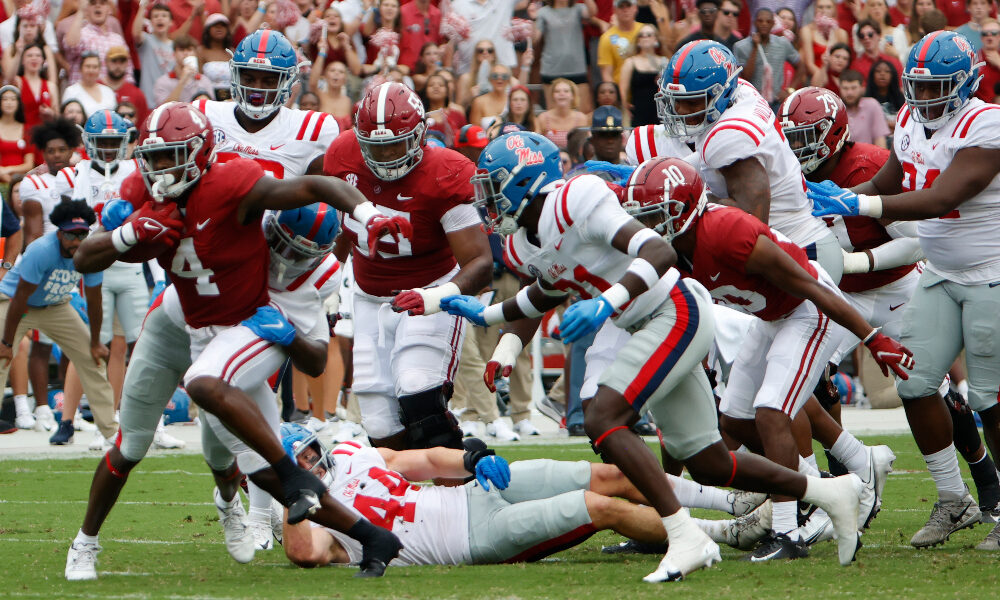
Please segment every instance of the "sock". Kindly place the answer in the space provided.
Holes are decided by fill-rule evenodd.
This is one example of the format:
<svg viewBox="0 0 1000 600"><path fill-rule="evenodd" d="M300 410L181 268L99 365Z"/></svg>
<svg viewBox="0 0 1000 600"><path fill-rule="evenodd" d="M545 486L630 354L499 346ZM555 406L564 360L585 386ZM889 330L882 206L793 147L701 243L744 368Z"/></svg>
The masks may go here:
<svg viewBox="0 0 1000 600"><path fill-rule="evenodd" d="M248 479L248 495L250 507L249 517L253 521L265 522L269 524L270 520L272 499L269 494L251 481Z"/></svg>
<svg viewBox="0 0 1000 600"><path fill-rule="evenodd" d="M828 462L828 470L834 477L845 475L849 473L848 469L838 460L834 457L830 451L825 449L824 452Z"/></svg>
<svg viewBox="0 0 1000 600"><path fill-rule="evenodd" d="M660 518L667 533L668 542L682 537L685 529L692 524L691 519L686 508L682 508L672 515Z"/></svg>
<svg viewBox="0 0 1000 600"><path fill-rule="evenodd" d="M379 532L378 528L365 519L361 518L346 532L347 535L360 542L365 545L372 541Z"/></svg>
<svg viewBox="0 0 1000 600"><path fill-rule="evenodd" d="M299 468L286 453L280 460L275 463L271 464L271 466L275 471L281 481L284 481L296 474Z"/></svg>
<svg viewBox="0 0 1000 600"><path fill-rule="evenodd" d="M791 537L792 532L797 529L798 525L797 520L797 501L790 501L774 502L772 509L772 529L775 534L787 533ZM796 531L796 538L799 536Z"/></svg>
<svg viewBox="0 0 1000 600"><path fill-rule="evenodd" d="M804 457L806 462L818 473L819 472L818 463L814 453Z"/></svg>
<svg viewBox="0 0 1000 600"><path fill-rule="evenodd" d="M78 542L82 544L98 544L98 535L92 536L86 535L81 528L78 532L74 540L74 543Z"/></svg>
<svg viewBox="0 0 1000 600"><path fill-rule="evenodd" d="M815 462L815 455L812 455L813 460L811 461L800 455L799 458L798 472L807 476L816 477L820 477L820 473Z"/></svg>
<svg viewBox="0 0 1000 600"><path fill-rule="evenodd" d="M717 510L732 513L732 506L728 499L729 492L710 486L705 486L681 477L667 474L668 480L680 504L685 507Z"/></svg>
<svg viewBox="0 0 1000 600"><path fill-rule="evenodd" d="M960 381L956 385L956 389L960 395L968 401L968 396L969 388L968 379Z"/></svg>
<svg viewBox="0 0 1000 600"><path fill-rule="evenodd" d="M28 399L26 395L18 395L13 397L15 408L16 414L17 416L30 415L31 411L28 404Z"/></svg>
<svg viewBox="0 0 1000 600"><path fill-rule="evenodd" d="M845 430L840 435L836 441L830 449L830 453L846 467L849 472L857 474L866 482L869 470L869 454L865 446L851 434Z"/></svg>
<svg viewBox="0 0 1000 600"><path fill-rule="evenodd" d="M941 500L959 500L964 496L965 490L958 464L957 454L953 444L949 444L946 448L931 455L924 455L924 459L933 478Z"/></svg>
<svg viewBox="0 0 1000 600"><path fill-rule="evenodd" d="M984 456L978 461L973 463L969 463L969 467L977 489L1000 485L997 474L996 467L988 453L984 452Z"/></svg>
<svg viewBox="0 0 1000 600"><path fill-rule="evenodd" d="M215 491L214 498L216 506L221 509L227 509L231 508L235 506L237 502L240 502L239 494L238 490L231 501L227 501L222 498L220 491L216 487Z"/></svg>

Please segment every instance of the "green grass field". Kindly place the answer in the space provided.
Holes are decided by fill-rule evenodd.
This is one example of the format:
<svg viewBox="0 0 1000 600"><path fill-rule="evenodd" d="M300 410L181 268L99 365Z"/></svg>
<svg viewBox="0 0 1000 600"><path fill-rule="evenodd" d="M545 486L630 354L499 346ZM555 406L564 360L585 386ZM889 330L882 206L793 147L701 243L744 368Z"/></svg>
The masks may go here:
<svg viewBox="0 0 1000 600"><path fill-rule="evenodd" d="M150 457L138 467L103 529L98 582L70 582L63 580L66 551L81 522L96 457L68 460L0 460L0 598L388 598L513 598L536 599L547 598L642 599L678 594L686 598L967 598L987 598L1000 583L999 555L972 549L989 531L987 524L955 534L945 546L919 552L908 545L909 536L924 523L935 498L934 487L910 436L867 438L866 443L889 443L899 458L887 483L883 510L863 539L864 545L854 566L839 568L833 541L812 548L810 558L781 564L754 565L741 560L743 553L725 548L721 565L696 573L681 583L649 585L640 578L656 567L658 556L620 557L601 555L599 546L618 541L614 534L600 533L578 547L536 564L462 567L414 567L390 569L382 580L356 580L353 568L296 569L287 562L281 550L259 553L250 565L238 565L227 556L211 499L211 480L200 456ZM596 458L584 444L577 446L508 446L501 453L512 460L542 457L571 460Z"/></svg>

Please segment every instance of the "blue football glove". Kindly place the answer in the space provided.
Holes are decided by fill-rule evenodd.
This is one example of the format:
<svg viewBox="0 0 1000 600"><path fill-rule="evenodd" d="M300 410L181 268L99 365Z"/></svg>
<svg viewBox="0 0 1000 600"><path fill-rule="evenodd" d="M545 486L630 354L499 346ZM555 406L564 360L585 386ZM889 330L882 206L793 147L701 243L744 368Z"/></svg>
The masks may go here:
<svg viewBox="0 0 1000 600"><path fill-rule="evenodd" d="M71 292L70 299L70 304L80 316L84 322L84 323L89 325L89 320L87 312L87 304L85 298L75 289Z"/></svg>
<svg viewBox="0 0 1000 600"><path fill-rule="evenodd" d="M167 285L165 281L157 281L154 285L153 289L150 295L150 307L164 290Z"/></svg>
<svg viewBox="0 0 1000 600"><path fill-rule="evenodd" d="M454 295L445 297L440 300L441 310L446 312L451 315L464 317L474 324L484 327L488 326L483 317L485 307L478 299L473 296L465 295Z"/></svg>
<svg viewBox="0 0 1000 600"><path fill-rule="evenodd" d="M269 305L266 305L258 308L254 315L241 323L262 339L284 346L291 344L296 336L296 330L289 322L277 309Z"/></svg>
<svg viewBox="0 0 1000 600"><path fill-rule="evenodd" d="M569 344L592 332L596 331L615 310L603 296L577 302L566 310L559 325L560 337L564 344Z"/></svg>
<svg viewBox="0 0 1000 600"><path fill-rule="evenodd" d="M133 211L133 207L128 201L117 199L105 204L101 212L101 225L107 231L111 231L121 226Z"/></svg>
<svg viewBox="0 0 1000 600"><path fill-rule="evenodd" d="M630 165L623 165L597 160L589 160L584 163L584 167L588 173L606 173L616 178L614 183L621 185L626 185L629 178L638 167Z"/></svg>
<svg viewBox="0 0 1000 600"><path fill-rule="evenodd" d="M485 491L490 491L490 482L499 490L507 489L510 482L511 474L508 463L502 456L490 455L482 457L476 464L475 469L475 478Z"/></svg>
<svg viewBox="0 0 1000 600"><path fill-rule="evenodd" d="M831 181L827 180L821 183L807 182L807 195L814 205L813 216L820 216L835 215L854 216L859 215L859 199L857 194L849 190L845 190Z"/></svg>

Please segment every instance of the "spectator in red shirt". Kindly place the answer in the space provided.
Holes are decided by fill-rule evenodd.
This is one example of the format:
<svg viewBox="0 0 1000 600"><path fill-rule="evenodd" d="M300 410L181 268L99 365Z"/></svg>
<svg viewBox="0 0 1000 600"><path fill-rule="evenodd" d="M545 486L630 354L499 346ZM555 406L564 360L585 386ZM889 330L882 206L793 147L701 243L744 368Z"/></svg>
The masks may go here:
<svg viewBox="0 0 1000 600"><path fill-rule="evenodd" d="M21 90L21 98L24 109L25 125L28 131L45 120L55 117L55 107L59 106L58 85L53 76L54 67L48 67L47 72L43 72L43 67L46 63L45 59L44 48L41 44L36 43L26 47L20 54L20 65L18 69L10 72L19 74L16 80L18 86Z"/></svg>
<svg viewBox="0 0 1000 600"><path fill-rule="evenodd" d="M84 52L93 52L97 54L101 64L100 78L104 80L107 76L105 63L107 51L114 46L127 46L120 23L111 13L113 8L109 0L88 0L74 16L60 23L58 29L62 32L67 27L61 41L63 53L69 65L69 84L75 84L81 79L80 66ZM134 82L133 68L130 60L125 79Z"/></svg>
<svg viewBox="0 0 1000 600"><path fill-rule="evenodd" d="M844 43L837 43L832 46L822 55L823 61L822 67L813 74L811 81L812 85L829 89L840 96L839 82L841 73L848 69L852 59L852 53L850 47Z"/></svg>
<svg viewBox="0 0 1000 600"><path fill-rule="evenodd" d="M0 184L9 184L14 175L26 173L34 167L33 149L27 139L28 130L25 125L19 90L15 86L7 85L0 88Z"/></svg>
<svg viewBox="0 0 1000 600"><path fill-rule="evenodd" d="M201 39L204 20L204 15L221 13L222 9L219 0L169 0L168 5L171 10L173 19L172 36L175 40L177 36L186 34L195 39Z"/></svg>
<svg viewBox="0 0 1000 600"><path fill-rule="evenodd" d="M862 81L866 81L871 67L880 60L885 60L893 64L899 74L903 72L902 66L898 59L879 51L881 40L880 26L870 19L865 19L858 24L858 37L861 43L863 50L862 54L858 55L851 64L850 68L862 74Z"/></svg>
<svg viewBox="0 0 1000 600"><path fill-rule="evenodd" d="M984 21L980 32L982 40L981 59L985 64L980 69L980 73L983 77L976 92L976 96L986 102L993 103L997 95L996 90L996 84L1000 83L1000 22L993 18L989 18Z"/></svg>
<svg viewBox="0 0 1000 600"><path fill-rule="evenodd" d="M106 84L114 91L118 103L128 102L136 107L138 123L143 123L149 111L144 93L135 84L127 82L125 77L128 66L129 52L125 47L115 46L108 50L106 62L107 72Z"/></svg>
<svg viewBox="0 0 1000 600"><path fill-rule="evenodd" d="M909 23L911 14L913 7L913 0L897 0L894 6L890 7L889 12L891 22L893 26L906 25Z"/></svg>
<svg viewBox="0 0 1000 600"><path fill-rule="evenodd" d="M968 14L966 8L967 0L936 0L936 4L939 10L943 12L947 19L947 25L948 29L954 29L964 24L968 21Z"/></svg>
<svg viewBox="0 0 1000 600"><path fill-rule="evenodd" d="M427 43L432 43L440 45L446 42L440 34L441 11L427 0L413 0L401 6L400 15L402 28L398 63L409 67L411 71L415 68L419 58L421 48Z"/></svg>
<svg viewBox="0 0 1000 600"><path fill-rule="evenodd" d="M840 28L846 31L852 31L855 24L863 18L864 14L864 4L863 0L844 0L838 3L837 8L837 17Z"/></svg>

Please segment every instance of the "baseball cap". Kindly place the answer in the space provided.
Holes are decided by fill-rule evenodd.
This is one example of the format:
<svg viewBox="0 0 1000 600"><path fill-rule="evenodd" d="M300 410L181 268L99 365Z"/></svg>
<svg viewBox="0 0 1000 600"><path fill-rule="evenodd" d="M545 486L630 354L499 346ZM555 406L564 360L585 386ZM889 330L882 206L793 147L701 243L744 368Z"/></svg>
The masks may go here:
<svg viewBox="0 0 1000 600"><path fill-rule="evenodd" d="M615 7L622 7L627 5L631 5L635 4L635 0L616 0L615 5Z"/></svg>
<svg viewBox="0 0 1000 600"><path fill-rule="evenodd" d="M506 121L499 126L497 135L501 135L514 132L521 131L527 131L526 127L518 123Z"/></svg>
<svg viewBox="0 0 1000 600"><path fill-rule="evenodd" d="M476 125L464 125L458 133L453 147L457 148L466 147L483 148L487 145L489 141L483 129Z"/></svg>
<svg viewBox="0 0 1000 600"><path fill-rule="evenodd" d="M122 58L127 59L129 58L129 52L125 47L118 45L109 48L106 54L106 60L111 60L118 59Z"/></svg>
<svg viewBox="0 0 1000 600"><path fill-rule="evenodd" d="M591 132L619 132L623 131L622 117L622 113L617 107L604 105L606 106L600 106L593 112Z"/></svg>
<svg viewBox="0 0 1000 600"><path fill-rule="evenodd" d="M90 229L90 226L85 219L78 217L74 217L57 225L58 229L65 232L78 231L85 231Z"/></svg>
<svg viewBox="0 0 1000 600"><path fill-rule="evenodd" d="M212 13L206 17L203 27L207 29L216 24L222 23L228 26L230 23L229 19L224 15L220 13Z"/></svg>

